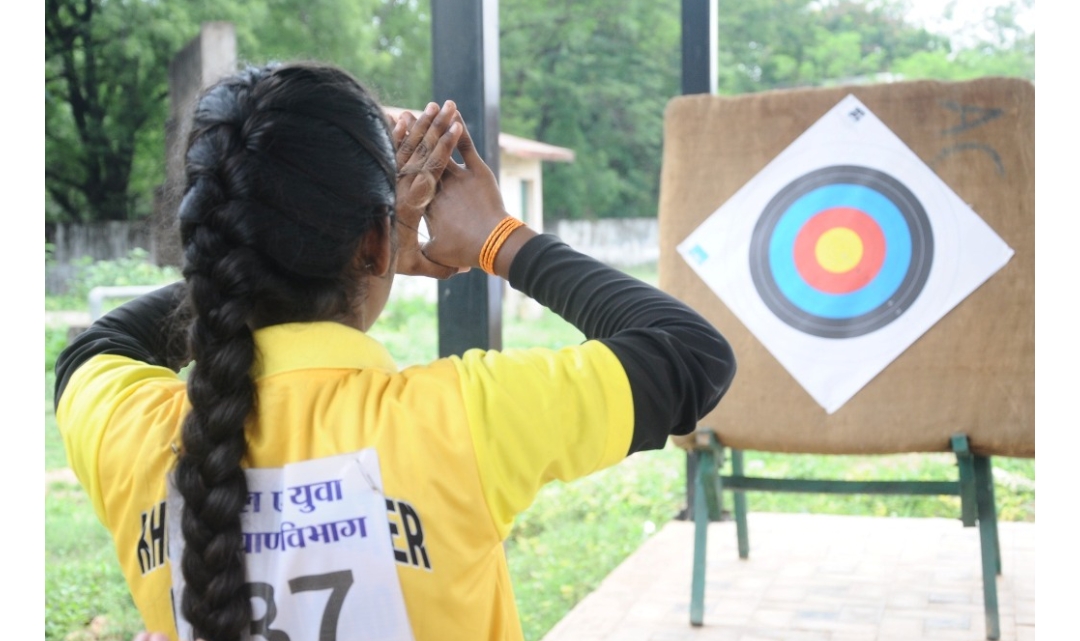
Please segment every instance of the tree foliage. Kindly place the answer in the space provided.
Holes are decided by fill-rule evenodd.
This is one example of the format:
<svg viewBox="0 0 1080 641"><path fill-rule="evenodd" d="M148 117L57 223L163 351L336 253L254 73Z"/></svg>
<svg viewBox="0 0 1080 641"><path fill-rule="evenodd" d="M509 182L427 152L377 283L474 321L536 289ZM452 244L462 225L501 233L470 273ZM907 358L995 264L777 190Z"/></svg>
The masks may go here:
<svg viewBox="0 0 1080 641"><path fill-rule="evenodd" d="M169 60L209 20L227 20L236 26L240 62L258 64L273 60L315 59L336 63L360 77L387 105L421 107L431 96L430 0L46 0L46 210L53 220L114 220L145 216L151 211L153 190L164 178L164 123L167 113L167 68ZM575 149L577 162L545 166L544 195L546 215L555 218L589 218L654 215L658 192L664 106L680 89L680 0L501 0L500 11L502 125L507 132ZM991 74L1034 78L1034 35L1021 29L1015 17L1034 0L1006 0L989 12L974 43L957 48L949 38L908 22L906 0L719 0L718 86L721 93L733 94L783 88L915 78L958 80Z"/></svg>
<svg viewBox="0 0 1080 641"><path fill-rule="evenodd" d="M431 93L430 64L430 10L428 0L195 0L201 4L193 16L197 23L212 20L230 21L236 25L239 57L242 64L260 65L272 61L309 60L331 62L353 73L378 95L385 104L397 103L409 106L428 101Z"/></svg>
<svg viewBox="0 0 1080 641"><path fill-rule="evenodd" d="M658 196L663 108L678 91L679 65L680 3L673 0L651 2L502 0L502 100L504 129L577 150L576 164L547 166L544 183L545 215L557 218L639 216L654 216ZM991 74L1034 78L1034 35L1024 33L1015 20L1019 7L1034 0L1007 0L986 18L994 35L973 47L954 51L949 38L910 22L904 0L718 0L718 91L723 94L912 78L963 79Z"/></svg>
<svg viewBox="0 0 1080 641"><path fill-rule="evenodd" d="M239 62L254 64L305 59L335 62L365 80L385 101L400 101L416 104L430 97L430 18L426 7L416 0L46 0L46 218L61 221L124 220L148 215L152 209L154 188L164 180L164 126L168 113L168 65L173 56L198 33L202 22L229 21L236 26Z"/></svg>
<svg viewBox="0 0 1080 641"><path fill-rule="evenodd" d="M183 39L172 18L170 3L152 3L139 0L111 0L106 4L96 0L46 0L45 106L46 188L52 215L67 220L126 220L133 214L140 198L146 198L145 167L133 163L152 128L164 123L168 62Z"/></svg>
<svg viewBox="0 0 1080 641"><path fill-rule="evenodd" d="M988 9L981 24L975 25L975 33L970 36L971 43L955 51L917 51L896 63L895 70L900 77L911 79L932 79L958 81L987 76L1019 77L1035 80L1035 34L1027 31L1019 24L1017 18L1022 9L1031 8L1035 0L1011 0L1004 4Z"/></svg>
<svg viewBox="0 0 1080 641"><path fill-rule="evenodd" d="M504 0L500 9L500 30L503 130L576 150L578 156L574 165L552 164L545 167L544 191L545 217L655 216L660 160L663 110L668 100L679 91L679 0L600 0L552 3L544 0Z"/></svg>

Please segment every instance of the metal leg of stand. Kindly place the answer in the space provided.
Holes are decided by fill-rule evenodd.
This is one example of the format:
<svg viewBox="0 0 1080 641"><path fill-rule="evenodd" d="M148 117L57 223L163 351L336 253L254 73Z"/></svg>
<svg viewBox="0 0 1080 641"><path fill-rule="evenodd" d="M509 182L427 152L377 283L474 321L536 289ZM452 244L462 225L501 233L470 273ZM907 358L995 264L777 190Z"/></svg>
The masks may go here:
<svg viewBox="0 0 1080 641"><path fill-rule="evenodd" d="M746 497L744 492L734 492L733 499L736 523L739 558L748 559L749 550ZM743 450L731 449L732 465L732 475L739 477L744 477Z"/></svg>
<svg viewBox="0 0 1080 641"><path fill-rule="evenodd" d="M991 457L986 457L987 483L986 487L989 494L989 502L991 509L993 545L995 553L996 569L997 576L1002 574L1001 551L999 533L996 510L996 502Z"/></svg>
<svg viewBox="0 0 1080 641"><path fill-rule="evenodd" d="M989 457L974 456L974 465L982 566L984 599L987 639L994 641L1000 638L1000 628L996 579L1000 565L1000 554L998 546L996 511L993 496L993 483Z"/></svg>
<svg viewBox="0 0 1080 641"><path fill-rule="evenodd" d="M956 455L959 475L959 485L961 505L961 520L964 527L974 527L977 523L977 511L976 488L973 458L966 435L958 434L952 437L952 447Z"/></svg>
<svg viewBox="0 0 1080 641"><path fill-rule="evenodd" d="M694 520L695 493L697 470L697 453L688 451L686 454L686 481L685 485L686 489L686 501L685 520Z"/></svg>
<svg viewBox="0 0 1080 641"><path fill-rule="evenodd" d="M704 592L707 536L709 517L705 489L703 483L703 470L708 468L703 459L713 457L710 451L699 451L691 454L695 461L695 473L691 480L694 487L692 512L695 529L691 595L690 620L692 626L701 626L703 622Z"/></svg>

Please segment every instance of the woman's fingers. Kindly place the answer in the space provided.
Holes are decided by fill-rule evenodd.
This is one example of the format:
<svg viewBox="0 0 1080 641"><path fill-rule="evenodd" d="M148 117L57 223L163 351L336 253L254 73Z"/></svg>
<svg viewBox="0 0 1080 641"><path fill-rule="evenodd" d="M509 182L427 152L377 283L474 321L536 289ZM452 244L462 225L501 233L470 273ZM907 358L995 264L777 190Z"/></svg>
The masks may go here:
<svg viewBox="0 0 1080 641"><path fill-rule="evenodd" d="M457 273L457 269L433 261L424 254L423 247L417 240L417 229L401 229L407 226L404 220L399 220L399 247L397 247L397 261L395 273L410 276L427 276L440 279L448 278ZM406 235L410 237L411 241L406 243L401 238Z"/></svg>
<svg viewBox="0 0 1080 641"><path fill-rule="evenodd" d="M420 249L432 261L461 268L478 267L480 250L491 231L506 215L497 181L490 169L479 156L463 124L457 146L468 164L464 167L453 164L443 175L438 193L426 210L425 219L432 236Z"/></svg>
<svg viewBox="0 0 1080 641"><path fill-rule="evenodd" d="M430 259L424 252L420 239L419 228L427 207L435 195L437 184L447 166L452 164L452 156L463 130L455 104L449 100L434 116L429 109L417 119L409 121L403 117L404 125L396 125L393 134L394 139L401 141L398 147L397 213L398 251L396 274L420 275L442 279L458 274L458 267L441 264Z"/></svg>
<svg viewBox="0 0 1080 641"><path fill-rule="evenodd" d="M427 111L411 124L406 122L404 132L396 125L393 137L402 139L398 149L398 194L397 207L399 249L397 273L447 278L477 265L479 250L491 229L506 215L494 176L479 154L454 103L448 100L438 114ZM422 239L418 232L423 218L431 238ZM453 151L458 151L466 163L462 166L453 161Z"/></svg>
<svg viewBox="0 0 1080 641"><path fill-rule="evenodd" d="M399 149L407 131L407 124L403 118L398 118L393 123L391 131L391 136L393 147L396 151Z"/></svg>
<svg viewBox="0 0 1080 641"><path fill-rule="evenodd" d="M457 122L452 122L446 132L437 141L434 148L424 164L423 170L432 174L437 181L440 177L443 171L451 162L452 155L458 144L464 128Z"/></svg>
<svg viewBox="0 0 1080 641"><path fill-rule="evenodd" d="M467 168L474 168L484 163L459 113L457 119L462 129L462 133L458 141L457 148L462 157Z"/></svg>
<svg viewBox="0 0 1080 641"><path fill-rule="evenodd" d="M461 132L461 126L454 124L438 141L422 166L407 168L399 175L397 180L398 208L413 208L423 211L434 197L438 189L439 182L446 167L453 164L451 157Z"/></svg>
<svg viewBox="0 0 1080 641"><path fill-rule="evenodd" d="M430 112L426 111L411 131L402 147L403 151L409 144L415 144L406 162L401 164L402 153L399 152L399 173L404 174L418 173L425 170L432 171L437 181L448 162L453 150L453 145L447 150L439 147L439 143L452 127L457 113L456 104L449 100L444 103L443 108L437 111L428 124L423 120ZM414 143L416 136L420 136L419 141Z"/></svg>
<svg viewBox="0 0 1080 641"><path fill-rule="evenodd" d="M429 259L424 252L423 247L418 241L418 229L399 217L397 221L398 227L399 246L396 267L396 274L426 276L438 279L445 279L458 273L455 268L437 263Z"/></svg>
<svg viewBox="0 0 1080 641"><path fill-rule="evenodd" d="M422 141L432 121L439 112L438 105L433 102L428 104L417 120L412 123L406 123L408 131L398 148L397 157L399 170L406 162L410 160ZM403 112L402 117L409 116L413 115L408 112Z"/></svg>

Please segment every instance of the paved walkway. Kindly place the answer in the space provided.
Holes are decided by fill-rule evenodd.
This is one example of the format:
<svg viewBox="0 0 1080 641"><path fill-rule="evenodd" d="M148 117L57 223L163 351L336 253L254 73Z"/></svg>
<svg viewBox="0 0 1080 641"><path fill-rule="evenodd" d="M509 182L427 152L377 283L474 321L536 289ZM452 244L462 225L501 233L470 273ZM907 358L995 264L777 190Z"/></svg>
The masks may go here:
<svg viewBox="0 0 1080 641"><path fill-rule="evenodd" d="M984 641L985 631L978 528L964 528L958 519L920 519L754 513L749 514L750 559L739 560L734 522L713 523L709 532L704 624L700 629L688 625L694 524L675 521L665 526L610 575L543 639L547 641L924 641ZM1003 575L997 579L1002 641L1033 641L1035 637L1035 523L1000 522Z"/></svg>

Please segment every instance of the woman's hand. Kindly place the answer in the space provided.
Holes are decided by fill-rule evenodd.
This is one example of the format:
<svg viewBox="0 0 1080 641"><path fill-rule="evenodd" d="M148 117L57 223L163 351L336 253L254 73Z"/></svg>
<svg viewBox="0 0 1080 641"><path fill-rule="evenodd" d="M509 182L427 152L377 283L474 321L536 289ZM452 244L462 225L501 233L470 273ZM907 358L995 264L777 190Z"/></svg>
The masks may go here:
<svg viewBox="0 0 1080 641"><path fill-rule="evenodd" d="M422 253L432 262L466 271L470 268L480 266L480 251L489 235L502 219L507 217L497 181L491 169L483 162L461 118L457 114L456 119L462 131L456 147L464 161L464 166L451 161L443 172L437 195L428 207L425 219L431 238L421 246ZM496 258L496 273L506 276L499 266L505 265L506 271L518 247L535 234L532 230L521 228L513 232Z"/></svg>
<svg viewBox="0 0 1080 641"><path fill-rule="evenodd" d="M448 165L454 165L451 156L464 129L454 101L446 101L441 109L434 103L430 103L418 119L407 111L400 116L392 131L392 139L397 152L396 157L398 170L397 179L396 214L398 246L396 274L421 275L444 279L459 273L455 267L433 261L423 253L418 234L420 222L428 205L435 195L439 181Z"/></svg>

